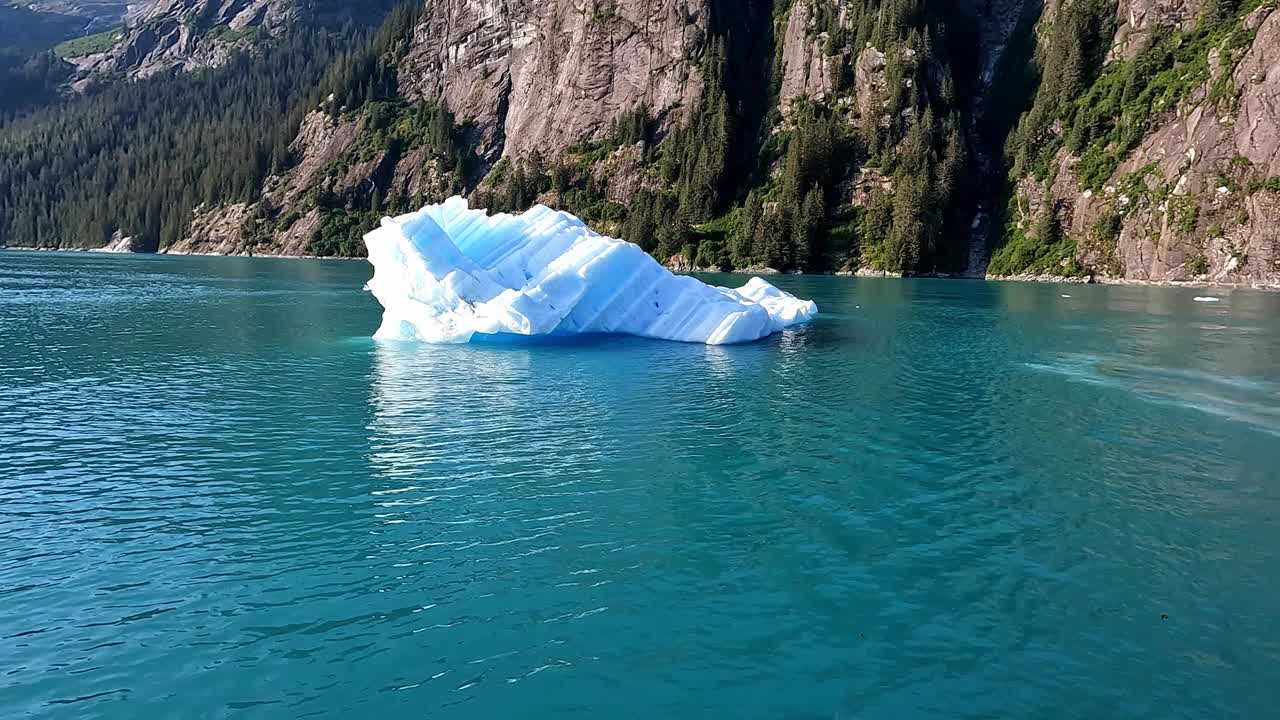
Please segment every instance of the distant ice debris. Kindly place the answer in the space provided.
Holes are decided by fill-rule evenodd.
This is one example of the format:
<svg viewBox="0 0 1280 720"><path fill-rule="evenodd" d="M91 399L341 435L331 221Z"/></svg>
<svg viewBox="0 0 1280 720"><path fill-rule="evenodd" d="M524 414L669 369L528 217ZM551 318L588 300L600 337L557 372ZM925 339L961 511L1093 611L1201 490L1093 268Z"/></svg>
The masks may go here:
<svg viewBox="0 0 1280 720"><path fill-rule="evenodd" d="M517 216L469 209L465 199L456 197L410 214L383 219L380 227L364 236L375 274L366 286L384 307L383 321L375 338L463 344L479 336L523 336L613 333L708 344L727 344L753 341L815 317L816 303L799 299L756 277L737 290L708 285L690 277L673 275L635 244L597 234L574 216L539 205Z"/></svg>
<svg viewBox="0 0 1280 720"><path fill-rule="evenodd" d="M1061 294L1060 297L1063 298L1070 298L1073 296L1069 294Z"/></svg>
<svg viewBox="0 0 1280 720"><path fill-rule="evenodd" d="M1194 298L1194 302L1219 302L1221 298L1209 296L1198 296Z"/></svg>

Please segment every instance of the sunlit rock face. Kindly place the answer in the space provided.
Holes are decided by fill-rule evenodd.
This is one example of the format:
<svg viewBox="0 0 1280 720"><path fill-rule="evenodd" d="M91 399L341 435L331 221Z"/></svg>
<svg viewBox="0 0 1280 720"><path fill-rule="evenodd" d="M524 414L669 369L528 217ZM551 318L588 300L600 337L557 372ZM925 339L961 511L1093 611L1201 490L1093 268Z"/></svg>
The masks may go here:
<svg viewBox="0 0 1280 720"><path fill-rule="evenodd" d="M811 319L818 313L815 303L797 298L756 277L737 290L708 285L693 278L672 274L636 245L595 233L576 217L539 205L519 215L488 215L486 211L469 209L466 201L458 196L416 212L383 220L381 226L364 237L375 272L367 287L385 308L377 338L461 344L482 337L507 338L604 333L712 344L747 343Z"/></svg>

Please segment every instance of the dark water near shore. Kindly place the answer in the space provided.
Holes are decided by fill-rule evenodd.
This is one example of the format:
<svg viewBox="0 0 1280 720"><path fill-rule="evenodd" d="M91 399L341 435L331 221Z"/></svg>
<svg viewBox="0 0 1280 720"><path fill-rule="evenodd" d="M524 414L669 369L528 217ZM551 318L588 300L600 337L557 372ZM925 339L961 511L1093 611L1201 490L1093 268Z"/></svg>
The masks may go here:
<svg viewBox="0 0 1280 720"><path fill-rule="evenodd" d="M624 338L593 338L531 346L422 346L371 342L381 311L361 290L366 264L296 260L100 256L0 252L0 707L11 718L504 718L1270 718L1280 695L1280 294L1242 291L789 277L777 283L820 304L816 323L751 346L712 348Z"/></svg>

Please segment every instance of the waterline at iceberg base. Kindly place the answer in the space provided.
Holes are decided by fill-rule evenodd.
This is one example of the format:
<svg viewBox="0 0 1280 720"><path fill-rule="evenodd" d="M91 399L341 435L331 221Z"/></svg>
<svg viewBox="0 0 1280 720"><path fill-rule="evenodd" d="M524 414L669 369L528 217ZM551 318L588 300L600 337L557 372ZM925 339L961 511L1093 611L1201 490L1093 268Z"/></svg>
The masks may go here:
<svg viewBox="0 0 1280 720"><path fill-rule="evenodd" d="M597 234L575 216L539 205L519 215L495 214L469 208L466 199L454 197L416 212L383 220L380 227L364 236L375 274L366 286L384 307L383 320L375 338L463 344L481 336L527 336L605 333L712 344L747 343L811 319L818 313L816 303L797 298L756 277L737 290L708 285L690 277L674 275L635 244Z"/></svg>

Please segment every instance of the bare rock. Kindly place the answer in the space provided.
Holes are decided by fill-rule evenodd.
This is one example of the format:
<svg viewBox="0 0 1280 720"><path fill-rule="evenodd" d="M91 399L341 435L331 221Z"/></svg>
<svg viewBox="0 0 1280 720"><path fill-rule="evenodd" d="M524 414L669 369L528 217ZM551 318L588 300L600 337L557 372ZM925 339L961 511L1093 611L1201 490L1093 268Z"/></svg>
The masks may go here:
<svg viewBox="0 0 1280 720"><path fill-rule="evenodd" d="M1119 0L1117 11L1117 29L1110 55L1113 59L1131 59L1152 44L1153 39L1163 32L1188 29L1195 23L1204 5L1206 0Z"/></svg>
<svg viewBox="0 0 1280 720"><path fill-rule="evenodd" d="M621 147L593 169L593 174L597 183L607 187L608 199L615 202L626 203L639 192L644 189L655 189L644 174L644 145L638 144Z"/></svg>
<svg viewBox="0 0 1280 720"><path fill-rule="evenodd" d="M683 254L677 254L670 257L664 264L665 267L675 273L688 273L693 272L695 268L691 260Z"/></svg>
<svg viewBox="0 0 1280 720"><path fill-rule="evenodd" d="M877 169L864 167L859 170L857 177L852 185L852 192L851 203L856 207L864 208L869 207L877 196L885 194L892 194L893 184L892 178L886 176Z"/></svg>
<svg viewBox="0 0 1280 720"><path fill-rule="evenodd" d="M867 47L860 52L855 64L855 90L859 114L865 117L869 114L880 112L880 106L886 87L886 55L875 47Z"/></svg>
<svg viewBox="0 0 1280 720"><path fill-rule="evenodd" d="M1273 10L1260 22L1254 44L1236 68L1234 82L1240 93L1239 108L1234 130L1236 152L1246 158L1264 174L1273 177L1280 176L1280 51L1280 11Z"/></svg>
<svg viewBox="0 0 1280 720"><path fill-rule="evenodd" d="M316 185L330 165L352 149L364 128L363 116L356 119L336 119L321 111L313 111L305 117L290 148L299 161L283 175L268 178L264 185L264 195L268 197L278 206L296 203L304 193Z"/></svg>
<svg viewBox="0 0 1280 720"><path fill-rule="evenodd" d="M161 251L171 254L235 255L245 253L242 231L245 222L251 215L251 207L244 202L213 208L198 207L194 212L191 225L185 237Z"/></svg>
<svg viewBox="0 0 1280 720"><path fill-rule="evenodd" d="M549 156L576 142L603 138L615 118L641 107L670 124L685 116L701 96L702 80L697 64L707 44L708 0L678 0L660 3L632 0L584 5L574 0L510 0L500 3L471 0L441 0L415 31L414 45L400 66L401 93L413 98L443 98L460 122L469 123L481 156L491 163L504 156L523 157L536 148Z"/></svg>
<svg viewBox="0 0 1280 720"><path fill-rule="evenodd" d="M812 5L813 0L796 0L789 14L782 47L782 78L779 99L779 109L784 116L788 116L796 99L826 100L835 93L837 74L847 52L847 48L840 48L836 55L830 56L826 54L828 35L817 31ZM831 2L832 10L844 16L844 1Z"/></svg>
<svg viewBox="0 0 1280 720"><path fill-rule="evenodd" d="M108 244L100 248L93 249L94 252L115 253L131 253L143 251L142 243L136 238L132 236L125 236L120 230L116 230Z"/></svg>
<svg viewBox="0 0 1280 720"><path fill-rule="evenodd" d="M299 256L307 254L309 243L319 229L322 221L320 210L312 207L307 213L287 227L281 228L275 232L268 243L255 245L251 252L260 255L267 254L278 255Z"/></svg>
<svg viewBox="0 0 1280 720"><path fill-rule="evenodd" d="M424 197L435 199L448 195L450 179L437 160L424 150L416 149L410 151L400 158L395 166L390 185L387 189L387 196Z"/></svg>
<svg viewBox="0 0 1280 720"><path fill-rule="evenodd" d="M1225 283L1274 285L1280 282L1280 197L1265 180L1280 176L1280 58L1274 51L1280 44L1280 12L1264 7L1245 19L1258 30L1253 45L1245 52L1230 78L1238 99L1224 107L1207 103L1207 88L1168 111L1097 192L1081 191L1074 170L1076 159L1063 152L1058 155L1054 186L1046 189L1028 177L1018 182L1018 220L1026 230L1051 202L1061 230L1077 240L1077 261L1111 279L1146 282L1212 281ZM1168 28L1200 10L1199 2L1147 2L1128 0L1130 30ZM1209 57L1213 83L1222 77L1217 52ZM1128 52L1131 48L1121 43L1116 48Z"/></svg>
<svg viewBox="0 0 1280 720"><path fill-rule="evenodd" d="M173 69L185 70L222 65L234 53L247 47L259 33L276 38L297 21L301 4L293 0L156 0L133 18L114 47L107 52L80 59L77 66L84 72L122 73L130 77L142 78Z"/></svg>

